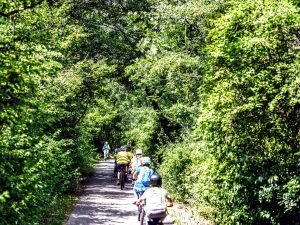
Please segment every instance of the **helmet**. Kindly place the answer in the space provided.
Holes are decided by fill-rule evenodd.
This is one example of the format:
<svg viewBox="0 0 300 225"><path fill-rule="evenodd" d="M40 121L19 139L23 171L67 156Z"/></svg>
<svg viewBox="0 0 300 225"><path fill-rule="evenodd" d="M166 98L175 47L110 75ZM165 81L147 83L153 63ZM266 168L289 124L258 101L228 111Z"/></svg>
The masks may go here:
<svg viewBox="0 0 300 225"><path fill-rule="evenodd" d="M135 153L137 155L142 155L142 150L141 149L137 149Z"/></svg>
<svg viewBox="0 0 300 225"><path fill-rule="evenodd" d="M142 160L142 165L150 165L151 161L152 160L148 157L143 157Z"/></svg>
<svg viewBox="0 0 300 225"><path fill-rule="evenodd" d="M123 146L121 146L120 149L121 151L125 151L127 149Z"/></svg>
<svg viewBox="0 0 300 225"><path fill-rule="evenodd" d="M158 174L153 174L150 178L150 185L152 186L156 186L160 187L162 184L162 179L160 175Z"/></svg>
<svg viewBox="0 0 300 225"><path fill-rule="evenodd" d="M115 149L115 153L117 153L121 151L119 150L121 149L117 148Z"/></svg>

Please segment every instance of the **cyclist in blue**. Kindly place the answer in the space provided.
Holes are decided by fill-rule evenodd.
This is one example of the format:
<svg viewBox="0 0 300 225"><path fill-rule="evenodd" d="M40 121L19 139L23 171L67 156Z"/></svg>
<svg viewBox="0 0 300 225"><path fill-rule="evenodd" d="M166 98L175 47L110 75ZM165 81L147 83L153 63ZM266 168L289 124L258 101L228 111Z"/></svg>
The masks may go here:
<svg viewBox="0 0 300 225"><path fill-rule="evenodd" d="M142 160L142 165L136 168L136 170L133 175L133 177L136 181L134 187L134 189L136 200L141 196L146 189L150 188L150 177L154 174L154 170L150 168L151 159L148 157L143 157Z"/></svg>

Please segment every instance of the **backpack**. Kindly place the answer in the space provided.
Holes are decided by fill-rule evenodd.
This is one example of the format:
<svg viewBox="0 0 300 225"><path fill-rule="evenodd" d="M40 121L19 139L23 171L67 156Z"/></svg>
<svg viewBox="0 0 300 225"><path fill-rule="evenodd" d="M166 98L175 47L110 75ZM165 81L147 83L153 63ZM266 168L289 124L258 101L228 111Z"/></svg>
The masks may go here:
<svg viewBox="0 0 300 225"><path fill-rule="evenodd" d="M162 218L166 217L167 213L166 205L165 194L162 189L158 188L149 189L150 193L146 200L146 202L145 211L148 218L153 219L158 218Z"/></svg>
<svg viewBox="0 0 300 225"><path fill-rule="evenodd" d="M143 171L141 181L145 187L150 186L150 178L154 173L154 171L153 170L149 168L145 168Z"/></svg>

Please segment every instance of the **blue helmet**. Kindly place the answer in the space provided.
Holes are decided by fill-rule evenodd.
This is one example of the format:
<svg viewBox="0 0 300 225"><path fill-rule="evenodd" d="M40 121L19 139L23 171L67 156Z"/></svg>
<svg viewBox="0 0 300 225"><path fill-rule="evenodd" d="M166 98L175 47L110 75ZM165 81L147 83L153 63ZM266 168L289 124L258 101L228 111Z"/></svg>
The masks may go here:
<svg viewBox="0 0 300 225"><path fill-rule="evenodd" d="M150 165L151 161L152 160L148 157L142 157L142 165Z"/></svg>

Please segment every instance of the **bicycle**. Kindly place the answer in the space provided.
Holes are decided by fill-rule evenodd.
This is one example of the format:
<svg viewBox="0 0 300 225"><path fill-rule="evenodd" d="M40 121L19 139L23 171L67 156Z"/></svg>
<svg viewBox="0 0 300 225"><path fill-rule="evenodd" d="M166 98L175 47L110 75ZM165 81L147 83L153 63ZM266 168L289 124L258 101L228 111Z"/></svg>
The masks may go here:
<svg viewBox="0 0 300 225"><path fill-rule="evenodd" d="M120 187L122 191L125 187L126 176L126 172L125 169L126 171L125 167L122 167L120 170Z"/></svg>
<svg viewBox="0 0 300 225"><path fill-rule="evenodd" d="M141 221L141 217L143 220L145 215L142 215L146 213L145 212L143 208L143 206L144 205L140 204L138 206L137 204L138 210L138 221ZM139 200L140 198L144 192L145 191L139 191L141 192L137 192L137 196ZM142 225L142 222L141 223Z"/></svg>
<svg viewBox="0 0 300 225"><path fill-rule="evenodd" d="M145 218L146 214L143 206L145 205L141 204L139 205L138 206L138 220L140 223L140 225L147 225L147 221L146 223Z"/></svg>
<svg viewBox="0 0 300 225"><path fill-rule="evenodd" d="M154 218L150 219L153 225L174 225L174 221L171 217L167 216L167 217L163 219L159 218ZM146 217L146 213L144 208L145 204L145 200L144 199L144 203L138 205L138 211L139 209L138 216L138 221L140 221L140 225L147 225L147 222L145 218ZM138 196L140 197L139 194Z"/></svg>
<svg viewBox="0 0 300 225"><path fill-rule="evenodd" d="M153 225L174 225L174 221L173 220L167 221L164 219L163 220L159 218L152 218L154 219L150 219ZM143 209L142 209L140 221L140 225L147 225L147 222L145 218L146 216L145 210Z"/></svg>
<svg viewBox="0 0 300 225"><path fill-rule="evenodd" d="M148 224L145 217L146 217L146 213L143 206L141 206L141 212L139 213L139 217L140 225L146 225ZM165 225L161 219L157 218L153 219L151 219L152 224L159 225ZM170 223L166 223L166 225L168 224Z"/></svg>

